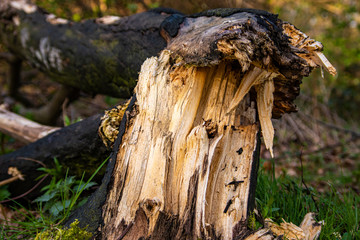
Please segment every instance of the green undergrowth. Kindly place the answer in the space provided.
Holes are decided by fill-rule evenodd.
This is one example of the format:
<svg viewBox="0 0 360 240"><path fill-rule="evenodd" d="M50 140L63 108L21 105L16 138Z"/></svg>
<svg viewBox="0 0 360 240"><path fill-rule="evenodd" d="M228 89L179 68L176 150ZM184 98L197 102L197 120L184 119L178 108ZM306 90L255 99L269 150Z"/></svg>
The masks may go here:
<svg viewBox="0 0 360 240"><path fill-rule="evenodd" d="M49 174L52 178L49 184L42 188L43 194L37 198L27 207L13 200L11 218L4 222L0 226L0 239L61 239L65 240L76 239L80 240L90 239L92 234L86 231L86 227L82 228L78 227L78 221L73 222L68 229L62 226L73 210L85 203L87 199L83 193L96 184L91 181L109 159L104 160L87 181L84 181L83 177L79 180L72 176L68 176L67 171L64 176L62 167L55 158L55 167L51 169L41 168L39 170L45 173L39 179ZM10 196L3 187L0 192L0 201Z"/></svg>
<svg viewBox="0 0 360 240"><path fill-rule="evenodd" d="M314 212L318 221L324 221L319 239L344 239L349 240L356 239L360 239L360 196L351 191L341 194L329 183L331 191L319 194L316 189L303 185L301 180L291 177L285 175L275 179L274 174L268 174L261 170L259 173L256 194L256 209L260 212L263 219L270 218L276 222L280 223L284 220L299 225L307 212ZM256 227L261 227L260 222L256 222Z"/></svg>
<svg viewBox="0 0 360 240"><path fill-rule="evenodd" d="M254 213L250 218L249 225L253 230L262 227L261 223L264 219L269 218L279 223L283 220L299 225L304 217L309 212L314 212L318 221L325 221L319 239L344 239L342 240L360 239L360 230L359 226L360 216L360 196L350 190L345 193L341 193L329 183L330 192L320 193L313 188L305 186L300 179L283 175L277 178L274 177L275 173L268 173L260 169L258 177L258 181L256 193L256 208L259 214L256 219ZM31 210L19 204L14 207L17 216L8 224L12 226L1 225L1 230L0 239L89 239L91 234L84 228L79 228L76 220L69 229L65 228L62 225L73 209L84 201L80 199L80 194L91 185L92 178L106 161L105 160L89 180L85 182L66 176L63 178L57 175L61 171L61 166L57 163L55 169L42 169L44 172L53 176L53 181L44 188L44 194L34 201L39 204L37 209Z"/></svg>

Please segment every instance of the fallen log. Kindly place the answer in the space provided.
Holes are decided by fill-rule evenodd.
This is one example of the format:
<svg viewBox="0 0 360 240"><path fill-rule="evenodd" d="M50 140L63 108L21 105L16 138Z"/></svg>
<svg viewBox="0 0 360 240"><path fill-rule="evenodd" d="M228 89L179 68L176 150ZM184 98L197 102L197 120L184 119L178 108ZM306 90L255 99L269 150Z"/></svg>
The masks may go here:
<svg viewBox="0 0 360 240"><path fill-rule="evenodd" d="M109 109L103 114L98 114L66 127L60 128L47 127L33 122L0 108L1 124L1 130L23 141L29 141L31 143L13 152L4 155L0 155L0 182L11 176L7 172L10 167L16 167L22 174L26 181L21 184L12 183L8 186L13 198L19 196L33 188L37 183L36 179L44 172L36 170L40 167L45 167L50 168L54 167L54 157L60 162L64 169L69 169L68 175L75 175L81 177L85 171L85 178L90 177L100 164L110 155L112 147L118 133L118 129L123 116L127 107L130 102ZM39 196L41 187L38 187L26 195L26 199L31 200ZM102 178L101 172L95 176L94 181L100 182Z"/></svg>
<svg viewBox="0 0 360 240"><path fill-rule="evenodd" d="M13 54L18 58L24 59L55 81L94 94L104 94L125 99L131 97L141 65L146 58L157 55L166 45L165 41L159 34L161 24L165 18L171 14L179 12L171 9L161 9L153 10L127 17L110 16L78 22L74 22L56 17L26 0L1 0L0 5L0 42Z"/></svg>
<svg viewBox="0 0 360 240"><path fill-rule="evenodd" d="M37 183L36 178L43 173L37 170L41 166L35 161L30 161L26 159L38 160L51 169L54 165L54 158L57 158L64 167L64 169L69 168L70 170L69 174L80 176L85 170L87 173L87 177L92 174L89 169L96 169L100 164L111 152L104 144L102 139L98 136L98 129L100 125L102 115L98 114L82 121L60 129L51 133L44 137L13 152L4 155L0 155L0 181L11 177L7 172L10 167L16 167L24 176L25 180L20 183L14 182L9 185L9 190L13 197L23 194L33 187ZM40 187L26 196L27 199L33 199L39 195L41 187Z"/></svg>

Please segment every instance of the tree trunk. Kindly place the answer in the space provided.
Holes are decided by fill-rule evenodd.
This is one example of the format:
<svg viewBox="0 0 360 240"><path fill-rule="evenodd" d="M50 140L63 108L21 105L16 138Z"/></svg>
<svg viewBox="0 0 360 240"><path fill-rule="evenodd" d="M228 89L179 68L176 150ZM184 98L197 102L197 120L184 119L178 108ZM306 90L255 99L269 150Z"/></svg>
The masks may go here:
<svg viewBox="0 0 360 240"><path fill-rule="evenodd" d="M255 105L248 94L242 104L241 109L226 116L226 111L239 85L241 72L223 62L216 67L181 67L170 74L169 53L165 51L160 58L151 58L144 63L136 90L138 107L136 116L131 121L123 138L123 144L119 150L113 178L113 187L110 191L104 209L104 218L103 239L116 239L127 227L132 226L124 239L136 239L150 236L154 239L174 239L221 236L226 239L233 238L233 231L246 228L246 217L253 207L259 148L259 127L256 123L256 114Z"/></svg>
<svg viewBox="0 0 360 240"><path fill-rule="evenodd" d="M320 52L319 43L310 39L290 25L265 12L248 10L242 11L217 10L203 13L203 17L184 19L175 38L168 35L168 47L158 56L144 61L136 89L137 101L117 151L115 165L102 210L102 222L98 238L107 239L274 239L276 234L267 229L252 234L247 225L248 218L253 209L258 163L260 126L266 147L272 152L272 145L274 130L271 123L272 114L277 115L294 110L293 101L297 95L301 78L309 74L312 68L321 65L333 70L327 61L319 61L318 56L324 57ZM303 238L303 230L297 228L293 236ZM303 42L289 42L288 36Z"/></svg>

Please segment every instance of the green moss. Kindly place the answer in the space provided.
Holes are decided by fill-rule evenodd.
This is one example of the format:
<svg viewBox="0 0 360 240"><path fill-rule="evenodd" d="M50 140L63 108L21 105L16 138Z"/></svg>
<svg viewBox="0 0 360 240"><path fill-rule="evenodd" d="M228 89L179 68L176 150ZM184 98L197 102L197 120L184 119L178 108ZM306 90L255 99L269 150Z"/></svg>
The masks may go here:
<svg viewBox="0 0 360 240"><path fill-rule="evenodd" d="M82 228L78 227L79 222L77 219L72 223L70 224L70 228L54 227L50 229L43 232L37 234L35 238L35 240L45 240L49 239L54 240L86 240L91 238L92 234L86 231L86 227Z"/></svg>
<svg viewBox="0 0 360 240"><path fill-rule="evenodd" d="M88 179L92 174L97 169L99 165L103 160L95 157L91 157L91 156L87 154L83 154L78 158L82 159L86 159L86 169L84 169L85 167L84 162L78 161L66 161L66 163L64 163L64 168L69 170L69 175L77 176L76 177L77 179L82 177L85 171L84 179ZM94 179L97 182L101 181L102 178L106 170L105 166L104 168L102 168Z"/></svg>
<svg viewBox="0 0 360 240"><path fill-rule="evenodd" d="M256 230L256 220L254 212L253 212L249 215L248 220L247 224L248 222L248 228L252 230Z"/></svg>
<svg viewBox="0 0 360 240"><path fill-rule="evenodd" d="M93 45L95 49L103 50L113 52L113 51L119 43L119 41L117 40L107 40L101 39L101 35L100 37L99 35L100 39L94 39L90 40L91 44Z"/></svg>

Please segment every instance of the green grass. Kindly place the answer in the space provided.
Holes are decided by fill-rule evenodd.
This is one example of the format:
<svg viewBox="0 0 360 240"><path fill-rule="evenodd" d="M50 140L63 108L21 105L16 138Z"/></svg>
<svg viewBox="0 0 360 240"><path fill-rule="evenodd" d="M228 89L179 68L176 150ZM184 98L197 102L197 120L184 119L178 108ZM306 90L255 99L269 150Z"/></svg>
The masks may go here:
<svg viewBox="0 0 360 240"><path fill-rule="evenodd" d="M275 178L272 174L268 174L260 171L258 179L258 183L256 193L256 200L257 208L261 213L264 219L269 217L276 222L280 223L281 219L299 225L307 212L315 212L317 215L317 220L324 220L325 224L322 229L319 239L341 239L336 237L340 235L342 240L360 239L360 196L351 191L343 194L338 193L336 189L332 187L330 192L320 194L314 189L305 187L301 184L301 180L297 180L286 176ZM261 225L258 222L257 226Z"/></svg>
<svg viewBox="0 0 360 240"><path fill-rule="evenodd" d="M360 218L360 196L351 191L342 194L334 187L330 185L330 191L323 193L318 193L315 189L304 187L300 179L283 175L279 178L275 178L273 173L266 173L260 169L256 194L256 207L264 219L269 218L279 223L283 220L299 225L307 212L316 212L318 221L324 220L325 224L322 229L319 239L341 239L345 240L360 239L360 230L359 226ZM40 234L48 235L52 234L62 228L61 225L75 207L79 204L80 194L86 189L96 172L107 162L105 160L98 169L87 182L79 181L75 181L73 177L60 178L61 166L57 163L55 169L42 169L44 172L53 176L53 180L48 186L44 188L45 193L35 201L41 203L36 211L31 211L19 204L14 208L18 216L18 220L13 219L12 223L16 223L16 227L7 227L4 225L0 227L0 239L27 239L34 238ZM256 222L256 228L261 227L260 222Z"/></svg>
<svg viewBox="0 0 360 240"><path fill-rule="evenodd" d="M69 231L63 229L61 225L75 208L86 202L86 198L80 197L85 190L94 185L91 181L109 159L106 158L87 181L80 180L76 180L74 176L67 176L67 170L65 176L61 177L62 167L55 158L55 168L51 169L43 168L38 169L52 176L52 180L48 185L43 188L44 194L33 201L33 203L37 203L37 208L32 211L28 208L14 201L15 206L12 207L13 211L13 217L9 222L0 226L0 239L36 239L36 236L47 236L51 239L55 239L61 235L59 239L89 239L78 236L88 236L87 230L77 227L77 224L72 225ZM6 193L6 189L2 189L4 193L2 195L9 197Z"/></svg>

